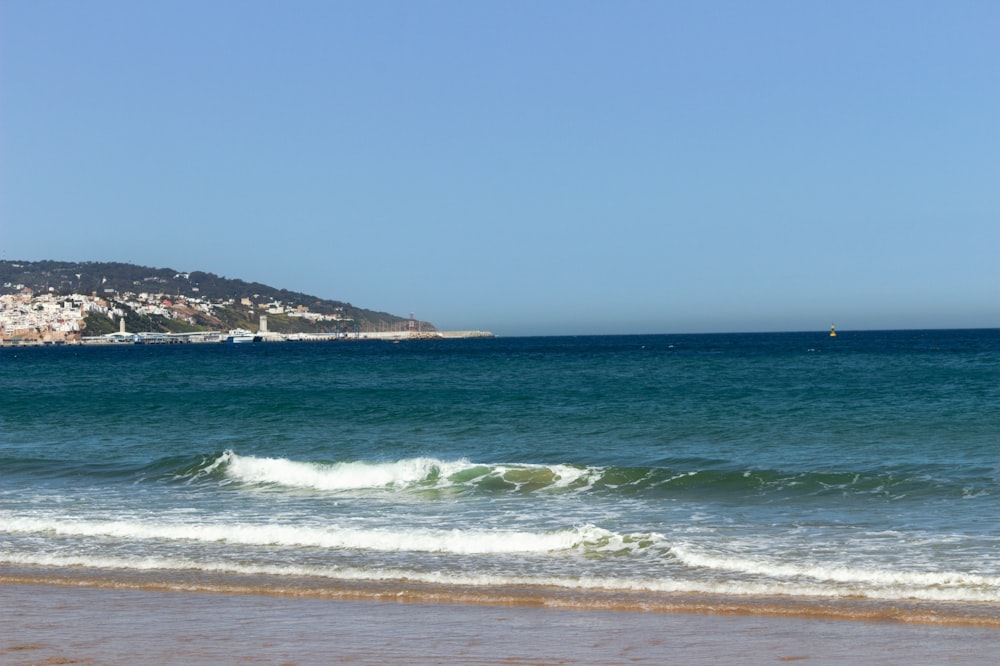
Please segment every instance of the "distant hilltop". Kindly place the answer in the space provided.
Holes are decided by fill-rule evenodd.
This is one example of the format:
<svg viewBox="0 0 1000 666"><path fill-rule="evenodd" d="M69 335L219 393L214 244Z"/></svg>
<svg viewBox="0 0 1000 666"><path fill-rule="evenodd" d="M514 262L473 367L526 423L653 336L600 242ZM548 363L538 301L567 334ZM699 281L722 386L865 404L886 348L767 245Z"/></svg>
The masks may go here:
<svg viewBox="0 0 1000 666"><path fill-rule="evenodd" d="M199 271L189 272L110 262L19 261L0 260L0 332L7 341L53 340L58 341L105 335L118 331L123 319L128 332L154 332L176 334L258 328L264 316L267 331L276 334L339 334L382 338L396 333L440 337L432 323L356 307L348 303Z"/></svg>

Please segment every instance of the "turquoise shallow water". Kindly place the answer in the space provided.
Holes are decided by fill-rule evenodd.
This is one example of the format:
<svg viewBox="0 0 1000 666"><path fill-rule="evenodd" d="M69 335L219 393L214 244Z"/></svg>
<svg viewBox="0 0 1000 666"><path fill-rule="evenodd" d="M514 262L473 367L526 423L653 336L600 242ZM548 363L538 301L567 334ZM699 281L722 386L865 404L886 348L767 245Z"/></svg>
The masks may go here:
<svg viewBox="0 0 1000 666"><path fill-rule="evenodd" d="M1000 330L757 334L490 339L486 340L39 348L0 349L0 567L51 571L176 572L360 582L413 581L466 589L544 586L548 589L776 596L791 599L855 599L1000 604Z"/></svg>

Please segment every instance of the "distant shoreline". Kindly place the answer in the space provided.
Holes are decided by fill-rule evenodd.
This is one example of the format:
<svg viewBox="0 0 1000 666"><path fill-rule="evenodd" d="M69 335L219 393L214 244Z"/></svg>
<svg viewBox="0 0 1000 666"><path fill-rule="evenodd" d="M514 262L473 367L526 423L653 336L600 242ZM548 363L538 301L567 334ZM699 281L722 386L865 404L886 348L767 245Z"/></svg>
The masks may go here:
<svg viewBox="0 0 1000 666"><path fill-rule="evenodd" d="M178 334L153 332L137 333L120 333L66 340L12 339L0 340L0 347L104 346L133 345L193 344L271 343L290 342L325 342L374 340L394 342L424 340L496 338L492 332L477 330L461 331L441 331L419 332L403 331L363 332L347 334L339 333L298 333L294 334L268 333L205 331ZM239 336L250 339L230 339Z"/></svg>

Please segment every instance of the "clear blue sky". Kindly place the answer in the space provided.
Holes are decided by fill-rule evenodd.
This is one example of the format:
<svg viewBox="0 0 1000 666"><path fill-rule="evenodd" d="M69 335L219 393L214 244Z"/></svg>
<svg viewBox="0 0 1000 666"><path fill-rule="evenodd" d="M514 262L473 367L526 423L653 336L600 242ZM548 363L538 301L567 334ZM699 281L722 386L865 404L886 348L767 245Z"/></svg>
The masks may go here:
<svg viewBox="0 0 1000 666"><path fill-rule="evenodd" d="M991 0L787 2L471 1L108 1L0 0L0 257L7 259L107 260L216 273L427 320L447 329L483 328L502 335L797 330L1000 326L1000 3Z"/></svg>

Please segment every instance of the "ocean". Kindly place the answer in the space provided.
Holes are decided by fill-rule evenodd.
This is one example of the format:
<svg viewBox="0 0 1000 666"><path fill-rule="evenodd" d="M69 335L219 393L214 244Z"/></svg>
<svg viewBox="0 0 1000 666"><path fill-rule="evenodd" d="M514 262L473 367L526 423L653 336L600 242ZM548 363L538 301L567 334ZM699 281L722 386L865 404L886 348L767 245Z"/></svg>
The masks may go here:
<svg viewBox="0 0 1000 666"><path fill-rule="evenodd" d="M0 583L70 582L149 589L520 604L584 609L683 610L868 618L1000 626L1000 329L939 331L609 336L291 343L90 346L0 349Z"/></svg>

